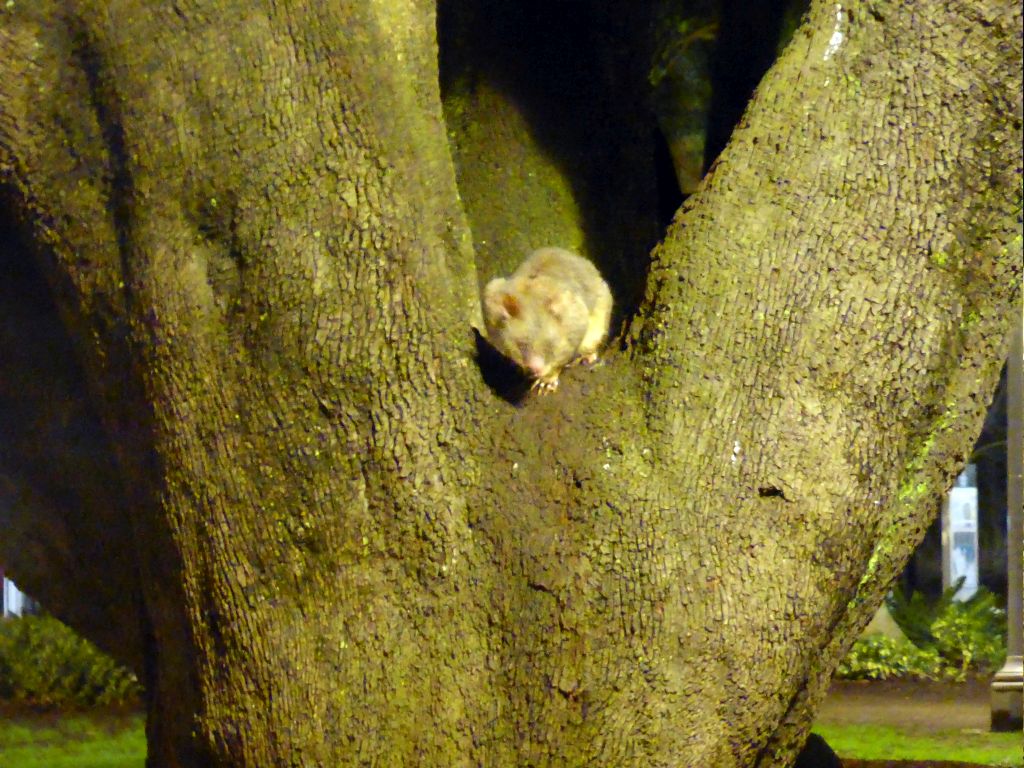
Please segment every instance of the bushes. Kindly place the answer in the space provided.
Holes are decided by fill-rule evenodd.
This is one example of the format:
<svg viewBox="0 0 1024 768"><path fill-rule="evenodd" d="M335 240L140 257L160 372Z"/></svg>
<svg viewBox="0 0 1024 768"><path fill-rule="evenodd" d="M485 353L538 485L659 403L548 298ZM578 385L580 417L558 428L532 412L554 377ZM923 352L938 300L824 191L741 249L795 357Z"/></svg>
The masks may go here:
<svg viewBox="0 0 1024 768"><path fill-rule="evenodd" d="M1006 652L1006 614L996 604L995 595L982 587L967 601L954 601L953 596L961 584L962 579L945 591L935 603L929 604L916 592L908 600L898 593L889 597L890 611L907 636L920 647L934 647L944 659L960 670L961 678L971 666L992 669L1002 666Z"/></svg>
<svg viewBox="0 0 1024 768"><path fill-rule="evenodd" d="M35 706L53 707L132 704L136 702L141 692L141 687L133 674L54 618L47 616L24 616L0 621L0 699Z"/></svg>
<svg viewBox="0 0 1024 768"><path fill-rule="evenodd" d="M995 596L983 588L966 601L956 601L952 597L960 586L959 582L947 590L934 602L929 602L918 592L907 599L897 592L886 599L889 611L908 639L893 639L877 635L859 638L837 669L836 676L847 679L889 679L899 677L941 680L963 680L971 669L979 671L998 668L1004 662L1006 651L1006 613L996 605Z"/></svg>
<svg viewBox="0 0 1024 768"><path fill-rule="evenodd" d="M873 634L858 639L838 667L834 676L843 679L877 679L881 680L902 677L917 679L952 679L948 666L934 648L919 648L905 638L892 638L879 634Z"/></svg>

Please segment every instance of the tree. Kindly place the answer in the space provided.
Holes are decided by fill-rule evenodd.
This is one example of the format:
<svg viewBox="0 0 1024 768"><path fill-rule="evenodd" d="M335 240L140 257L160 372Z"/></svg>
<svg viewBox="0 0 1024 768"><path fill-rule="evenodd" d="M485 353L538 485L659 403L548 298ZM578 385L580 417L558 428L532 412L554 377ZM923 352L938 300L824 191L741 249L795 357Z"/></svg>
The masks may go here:
<svg viewBox="0 0 1024 768"><path fill-rule="evenodd" d="M432 3L60 3L8 4L0 33L0 159L9 230L2 257L0 484L4 555L19 581L67 620L141 671L147 690L152 765L783 766L801 744L833 669L908 557L978 430L1004 355L1007 317L1021 293L1021 11L1014 2L817 4L765 80L705 183L660 239L650 117L642 105L644 18L629 4L442 3L439 26ZM583 249L612 282L623 325L603 368L567 373L558 394L509 402L474 340L478 285L544 242Z"/></svg>

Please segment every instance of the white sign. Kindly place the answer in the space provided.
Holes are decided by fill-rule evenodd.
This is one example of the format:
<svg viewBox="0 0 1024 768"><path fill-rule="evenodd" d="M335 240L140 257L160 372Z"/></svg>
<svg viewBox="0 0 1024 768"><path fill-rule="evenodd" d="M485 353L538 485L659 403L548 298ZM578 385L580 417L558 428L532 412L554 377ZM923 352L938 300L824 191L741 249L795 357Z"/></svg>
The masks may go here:
<svg viewBox="0 0 1024 768"><path fill-rule="evenodd" d="M978 492L975 479L975 466L968 464L946 496L943 507L942 533L943 555L943 586L947 589L963 577L963 583L953 598L963 601L973 596L979 587L978 550Z"/></svg>
<svg viewBox="0 0 1024 768"><path fill-rule="evenodd" d="M0 583L2 583L2 612L0 616L18 616L22 615L25 605L25 596L15 585L13 581L0 576Z"/></svg>

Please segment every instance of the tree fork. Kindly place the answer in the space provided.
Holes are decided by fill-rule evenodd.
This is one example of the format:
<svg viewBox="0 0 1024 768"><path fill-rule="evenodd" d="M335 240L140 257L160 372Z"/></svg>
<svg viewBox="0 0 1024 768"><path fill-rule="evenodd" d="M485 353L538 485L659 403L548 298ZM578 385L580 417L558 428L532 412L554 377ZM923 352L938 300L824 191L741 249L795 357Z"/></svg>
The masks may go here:
<svg viewBox="0 0 1024 768"><path fill-rule="evenodd" d="M558 395L511 406L484 386L471 343L478 280L497 271L468 233L486 177L475 153L450 150L441 100L433 6L414 2L332 8L215 3L143 13L129 3L7 7L0 39L0 173L34 242L87 383L80 388L98 413L128 490L114 515L94 519L131 543L145 615L138 641L148 689L152 764L783 765L799 745L831 672L925 529L932 500L961 463L997 377L1009 309L1020 296L1020 9L1008 2L936 7L818 5L764 82L711 176L658 247L627 348L598 370L568 372ZM544 154L524 120L499 137L496 153ZM31 476L2 463L3 489L30 488ZM573 191L579 168L537 165ZM513 243L519 220L496 218L491 231ZM492 179L511 201L521 179ZM581 197L582 222L606 208ZM66 507L30 510L60 522ZM564 115L536 116L555 131ZM636 210L637 233L654 210Z"/></svg>

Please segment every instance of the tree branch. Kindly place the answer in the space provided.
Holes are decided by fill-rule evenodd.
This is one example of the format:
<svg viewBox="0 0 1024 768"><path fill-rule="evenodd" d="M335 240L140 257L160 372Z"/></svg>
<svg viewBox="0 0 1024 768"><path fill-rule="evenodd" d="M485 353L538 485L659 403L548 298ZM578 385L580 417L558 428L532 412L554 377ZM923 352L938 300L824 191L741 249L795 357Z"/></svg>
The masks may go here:
<svg viewBox="0 0 1024 768"><path fill-rule="evenodd" d="M820 656L806 685L792 691L794 706L783 719L800 724L822 694L835 663L867 620L934 513L934 500L965 460L961 450L977 434L1005 352L1006 317L1020 294L1021 16L1016 4L946 5L924 14L904 6L843 7L820 2L764 81L712 173L655 254L642 321L633 338L649 395L648 423L667 433L666 461L699 450L704 472L725 482L722 492L742 498L737 516L715 521L712 509L729 507L728 501L694 488L713 525L733 538L708 544L726 551L725 563L744 557L742 531L761 530L796 562L813 563L814 578L792 572L789 587L823 622L804 635L808 653ZM816 549L788 551L797 525L820 531ZM782 730L762 755L762 764L774 764L769 756L799 730ZM862 532L844 553L834 547L838 530ZM732 600L743 602L746 587L725 585ZM778 631L787 624L769 609L764 619ZM840 603L814 591L828 581Z"/></svg>

